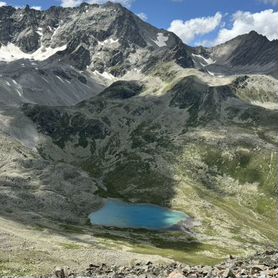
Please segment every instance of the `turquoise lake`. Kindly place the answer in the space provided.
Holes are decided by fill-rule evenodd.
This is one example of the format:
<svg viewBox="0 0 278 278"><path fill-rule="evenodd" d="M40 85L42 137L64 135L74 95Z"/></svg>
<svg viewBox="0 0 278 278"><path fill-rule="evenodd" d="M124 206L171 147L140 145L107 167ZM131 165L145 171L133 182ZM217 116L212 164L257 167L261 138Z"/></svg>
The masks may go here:
<svg viewBox="0 0 278 278"><path fill-rule="evenodd" d="M97 211L90 214L89 216L90 220L93 225L107 226L111 227L124 228L145 229L150 230L165 230L173 228L178 224L186 220L189 217L184 213L167 209L162 207L157 206L148 204L139 204L127 203L119 200L111 199L107 199L103 207Z"/></svg>

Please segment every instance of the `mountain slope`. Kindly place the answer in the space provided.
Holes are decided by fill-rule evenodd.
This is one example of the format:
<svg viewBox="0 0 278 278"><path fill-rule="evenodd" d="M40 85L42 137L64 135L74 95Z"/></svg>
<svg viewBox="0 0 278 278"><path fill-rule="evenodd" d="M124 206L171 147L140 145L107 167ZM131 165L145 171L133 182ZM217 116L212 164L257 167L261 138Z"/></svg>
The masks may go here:
<svg viewBox="0 0 278 278"><path fill-rule="evenodd" d="M210 49L202 48L191 48L182 43L180 39L172 33L158 29L146 23L129 11L118 4L108 2L104 5L89 5L85 3L76 8L70 8L52 7L45 11L36 11L27 6L23 9L17 9L8 6L0 7L0 59L2 80L1 85L0 103L12 105L26 102L50 105L71 105L97 94L112 82L131 73L135 75L139 73L147 75L161 65L168 62L174 62L184 68L196 67L211 74L222 75L249 73L259 73L277 75L277 63L273 56L277 49L277 41L270 41L254 32L236 38L224 44Z"/></svg>
<svg viewBox="0 0 278 278"><path fill-rule="evenodd" d="M29 8L21 9L15 9L11 7L1 7L0 15L3 29L0 33L0 41L3 49L16 48L23 53L33 53L34 59L43 59L42 53L50 52L59 55L53 59L60 59L80 69L85 69L88 65L92 71L108 72L119 77L131 69L146 70L159 62L174 60L183 67L192 67L193 63L190 56L189 47L185 46L179 38L172 33L158 29L144 22L138 17L120 5L109 2L104 5L89 5L85 3L76 8L66 8L53 7L46 11L36 11Z"/></svg>
<svg viewBox="0 0 278 278"><path fill-rule="evenodd" d="M237 91L237 94L241 99L250 103L270 109L278 109L278 80L267 76L258 75L248 76L244 75L239 77L234 80L234 85Z"/></svg>
<svg viewBox="0 0 278 278"><path fill-rule="evenodd" d="M6 105L13 105L23 103L36 103L50 105L70 105L75 104L96 94L118 77L122 76L130 71L137 72L147 72L163 62L174 61L183 67L193 67L190 48L182 43L180 39L172 33L158 29L144 22L138 17L120 5L109 2L104 5L89 5L85 3L76 8L70 8L52 7L45 11L36 11L27 6L23 9L18 9L8 6L0 7L0 43L1 85L0 102Z"/></svg>
<svg viewBox="0 0 278 278"><path fill-rule="evenodd" d="M73 105L98 93L105 88L105 81L96 76L89 75L89 73L81 72L65 64L59 63L48 63L26 60L20 60L4 64L0 68L0 104L5 106L18 105L24 103L35 103L54 106L65 105Z"/></svg>
<svg viewBox="0 0 278 278"><path fill-rule="evenodd" d="M109 2L103 5L89 5L85 3L76 8L53 7L46 11L0 7L0 266L0 275L12 274L13 269L18 269L17 276L47 273L52 270L54 260L63 265L69 262L78 267L92 261L103 260L109 263L131 263L147 254L158 255L150 258L165 261L165 257L193 264L215 264L230 254L243 256L274 245L277 239L277 170L277 79L265 74L275 76L277 41L271 42L253 32L211 49L187 47L175 34L151 26L123 7ZM156 204L181 211L192 217L181 231L154 232L142 230L126 230L88 225L88 214L101 207L105 198L118 198L131 202ZM6 251L12 256L7 261Z"/></svg>
<svg viewBox="0 0 278 278"><path fill-rule="evenodd" d="M248 34L239 36L223 44L208 49L202 48L196 48L195 64L200 67L204 68L209 72L219 75L228 74L256 74L256 73L273 75L276 79L278 76L278 41L276 40L270 41L265 37L253 31Z"/></svg>
<svg viewBox="0 0 278 278"><path fill-rule="evenodd" d="M99 95L72 107L58 109L33 105L25 105L22 110L36 125L43 139L39 145L41 154L46 158L56 161L62 160L78 165L96 179L102 197L115 197L134 202L147 202L171 207L187 213L202 223L201 227L193 229L197 232L196 237L203 244L214 244L231 253L257 249L266 244L272 244L272 240L277 236L275 229L271 223L276 219L275 182L277 178L275 169L277 158L275 153L277 142L275 135L277 128L278 112L251 105L237 97L237 92L232 83L220 86L207 84L198 76L188 76L174 82L170 87L166 84L164 95L144 95L148 88L135 81L116 82ZM221 252L216 248L213 256L220 256Z"/></svg>

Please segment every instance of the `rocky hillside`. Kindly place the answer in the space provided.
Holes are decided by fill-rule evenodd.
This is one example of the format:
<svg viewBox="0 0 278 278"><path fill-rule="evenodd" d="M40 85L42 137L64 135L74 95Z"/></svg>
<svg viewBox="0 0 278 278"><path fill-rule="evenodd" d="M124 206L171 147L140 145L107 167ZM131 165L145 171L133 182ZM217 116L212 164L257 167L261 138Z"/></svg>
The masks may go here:
<svg viewBox="0 0 278 278"><path fill-rule="evenodd" d="M121 277L132 278L141 277L150 278L154 277L169 278L191 278L195 277L204 278L208 277L215 278L231 278L238 277L242 278L257 277L267 277L269 278L278 276L278 264L277 266L278 255L278 251L270 251L253 256L247 259L237 259L231 256L229 260L219 265L213 267L209 266L190 266L181 264L173 263L169 265L157 266L150 262L146 264L136 264L135 266L122 268L110 268L105 264L100 266L98 265L91 264L87 270L86 276L93 277L115 277L116 274ZM59 277L63 272L63 269L56 268L55 274ZM64 272L66 274L71 274L70 270Z"/></svg>
<svg viewBox="0 0 278 278"><path fill-rule="evenodd" d="M55 108L45 106L25 105L22 110L34 123L39 132L44 139L38 144L41 155L46 159L54 161L64 161L78 165L96 179L100 196L120 198L131 202L152 203L185 211L195 218L203 223L196 231L209 242L215 241L222 246L236 252L240 250L239 243L246 248L258 248L263 243L269 243L277 236L274 228L270 223L276 219L275 182L277 178L275 169L277 160L276 151L277 142L276 138L278 114L276 110L271 110L249 104L238 97L237 87L232 84L219 85L214 79L215 84L207 85L205 74L198 77L193 75L181 77L164 87L160 95L147 93L150 89L148 83L137 81L118 81L98 95L73 107ZM261 230L261 225L269 227L267 231ZM252 231L252 239L247 236Z"/></svg>
<svg viewBox="0 0 278 278"><path fill-rule="evenodd" d="M183 67L194 67L189 51L189 47L185 46L179 38L173 34L164 30L160 30L146 23L129 11L118 4L109 2L104 5L91 5L84 3L76 8L67 8L53 7L45 11L37 11L29 8L28 6L24 9L16 9L12 7L1 7L0 12L1 27L0 36L1 50L9 52L15 48L23 56L43 60L56 53L53 59L59 59L81 70L90 67L91 71L108 72L116 76L121 76L129 70L134 69L145 71L159 62L174 60ZM14 60L17 57L9 57Z"/></svg>
<svg viewBox="0 0 278 278"><path fill-rule="evenodd" d="M257 75L249 76L241 76L235 79L233 83L236 89L238 97L239 97L243 100L252 104L264 107L268 109L278 109L278 80L271 78L267 76Z"/></svg>
<svg viewBox="0 0 278 278"><path fill-rule="evenodd" d="M271 75L277 78L278 76L278 41L276 40L270 41L264 36L253 31L248 34L239 36L223 44L208 49L201 47L194 50L196 54L192 54L195 59L195 65L205 69L208 72L218 75L249 74L262 73Z"/></svg>
<svg viewBox="0 0 278 278"><path fill-rule="evenodd" d="M120 5L109 2L104 5L89 5L85 3L76 8L69 8L53 7L45 11L32 10L28 5L23 9L18 9L8 6L0 7L0 61L1 67L0 74L1 78L0 85L0 104L11 105L23 103L35 103L47 105L70 105L75 104L100 92L105 86L121 76L129 72L148 72L157 65L163 62L173 61L185 68L193 66L190 48L182 43L180 39L172 33L158 29L144 22L138 17Z"/></svg>
<svg viewBox="0 0 278 278"><path fill-rule="evenodd" d="M87 73L81 72L65 64L57 63L43 63L38 61L26 60L20 60L2 64L0 68L0 106L10 106L19 105L25 103L34 103L53 106L66 105L73 105L102 91L105 87L104 81L95 76L91 76Z"/></svg>

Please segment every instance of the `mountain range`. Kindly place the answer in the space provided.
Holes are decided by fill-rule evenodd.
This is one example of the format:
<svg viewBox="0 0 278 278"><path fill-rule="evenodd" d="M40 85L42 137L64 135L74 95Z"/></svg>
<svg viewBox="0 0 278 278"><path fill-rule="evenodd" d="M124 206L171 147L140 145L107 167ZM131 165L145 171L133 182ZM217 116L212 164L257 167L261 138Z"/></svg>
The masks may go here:
<svg viewBox="0 0 278 278"><path fill-rule="evenodd" d="M173 33L152 26L119 4L108 2L102 5L84 3L75 8L52 7L44 11L38 11L30 8L18 9L8 6L0 7L0 235L11 245L0 244L0 276L16 268L20 274L28 275L49 272L53 260L79 267L98 254L99 260L122 262L142 259L161 260L172 259L194 264L205 263L213 264L221 261L229 254L243 256L274 245L278 238L276 212L277 177L278 63L278 40L271 41L254 31L212 48L187 46ZM105 198L118 198L130 202L155 204L185 212L195 220L186 232L155 233L148 231L93 227L88 224L88 215L94 210L101 207ZM13 264L3 258L9 248ZM51 243L45 241L44 237L51 239ZM40 256L46 258L40 264ZM26 244L21 246L22 239Z"/></svg>

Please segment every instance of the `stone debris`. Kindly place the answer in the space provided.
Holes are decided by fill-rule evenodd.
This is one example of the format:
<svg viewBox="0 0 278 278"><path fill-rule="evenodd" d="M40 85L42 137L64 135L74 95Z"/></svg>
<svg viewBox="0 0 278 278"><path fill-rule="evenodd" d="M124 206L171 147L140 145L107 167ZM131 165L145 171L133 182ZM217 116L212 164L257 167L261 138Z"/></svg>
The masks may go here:
<svg viewBox="0 0 278 278"><path fill-rule="evenodd" d="M278 278L278 251L268 251L261 254L257 254L250 258L246 259L238 259L231 256L228 260L221 264L214 266L190 266L179 263L173 263L166 265L157 265L151 262L143 263L137 263L132 266L118 266L114 265L110 266L106 264L98 265L94 264L90 264L82 277L75 274L68 269L58 268L55 269L55 274L54 278L81 277L106 278L153 278L157 277L162 278Z"/></svg>

